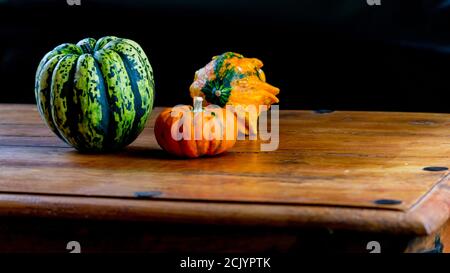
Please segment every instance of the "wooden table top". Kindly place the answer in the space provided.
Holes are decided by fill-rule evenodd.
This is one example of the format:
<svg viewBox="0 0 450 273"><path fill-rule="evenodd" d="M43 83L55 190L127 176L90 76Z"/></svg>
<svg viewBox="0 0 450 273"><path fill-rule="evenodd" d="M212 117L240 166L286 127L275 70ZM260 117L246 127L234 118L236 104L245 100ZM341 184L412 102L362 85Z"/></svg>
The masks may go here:
<svg viewBox="0 0 450 273"><path fill-rule="evenodd" d="M173 158L160 149L154 138L153 125L160 108L154 110L145 130L133 144L117 154L92 155L80 154L53 135L41 120L34 105L0 104L0 215L130 220L210 224L257 225L288 227L320 227L395 233L430 234L448 220L450 212L450 186L447 170L431 171L425 167L450 167L450 114L359 112L336 112L320 114L313 111L280 111L280 143L278 151L260 153L258 141L241 141L228 153L215 157L190 160Z"/></svg>

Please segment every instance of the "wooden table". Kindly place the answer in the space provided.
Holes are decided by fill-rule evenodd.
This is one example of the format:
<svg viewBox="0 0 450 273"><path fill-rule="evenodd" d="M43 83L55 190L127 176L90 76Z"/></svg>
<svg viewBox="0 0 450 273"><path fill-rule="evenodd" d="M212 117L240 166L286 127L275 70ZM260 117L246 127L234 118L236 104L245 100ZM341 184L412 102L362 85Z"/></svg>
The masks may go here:
<svg viewBox="0 0 450 273"><path fill-rule="evenodd" d="M260 152L257 141L239 141L231 151L221 156L191 160L172 158L162 151L156 143L153 132L154 119L161 109L155 109L142 135L129 147L117 154L95 155L80 154L55 137L40 119L34 105L4 105L0 106L0 251L46 251L67 252L66 246L69 241L78 241L83 252L164 251L215 252L368 252L368 242L378 241L382 252L450 252L450 227L448 223L450 211L450 184L446 167L450 165L450 115L440 114L366 112L342 112L320 113L312 111L280 111L280 148L273 152Z"/></svg>

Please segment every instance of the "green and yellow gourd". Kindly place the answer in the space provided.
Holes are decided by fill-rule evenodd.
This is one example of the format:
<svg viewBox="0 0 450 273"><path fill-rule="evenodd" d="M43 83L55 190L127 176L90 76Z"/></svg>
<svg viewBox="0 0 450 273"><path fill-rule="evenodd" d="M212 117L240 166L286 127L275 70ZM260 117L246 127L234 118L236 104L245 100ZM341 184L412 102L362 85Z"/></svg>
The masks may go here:
<svg viewBox="0 0 450 273"><path fill-rule="evenodd" d="M45 55L40 63L36 73L35 94L39 113L51 130L64 141L78 150L86 152L105 152L118 150L131 143L142 131L153 107L154 91L153 71L146 55L142 49L135 41L108 36L97 40L88 37L75 44L68 43L60 45Z"/></svg>
<svg viewBox="0 0 450 273"><path fill-rule="evenodd" d="M268 109L273 103L278 103L279 99L275 96L279 94L280 89L267 83L265 74L262 69L263 63L259 59L253 58L247 58L240 54L231 52L226 53L216 56L204 67L196 71L193 82L190 87L190 93L191 97L203 97L207 103L219 105L221 107L228 105L235 107L241 107L245 116L245 121L243 124L238 118L238 128L240 132L247 134L257 131L257 119L245 113L252 107L256 107L259 116L261 110L260 106L267 106Z"/></svg>

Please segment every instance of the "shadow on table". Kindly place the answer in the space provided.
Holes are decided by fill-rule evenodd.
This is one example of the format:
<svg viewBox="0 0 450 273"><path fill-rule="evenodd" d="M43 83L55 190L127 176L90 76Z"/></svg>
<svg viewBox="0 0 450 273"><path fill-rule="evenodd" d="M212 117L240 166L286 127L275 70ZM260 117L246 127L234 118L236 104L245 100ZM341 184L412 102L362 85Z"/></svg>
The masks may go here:
<svg viewBox="0 0 450 273"><path fill-rule="evenodd" d="M192 161L192 158L183 158L177 157L168 153L161 149L141 147L129 147L118 153L116 154L122 156L120 157L145 158L153 159L174 160L187 160L191 159ZM226 156L227 153L223 153L218 155L206 157L197 158L197 159L218 158Z"/></svg>

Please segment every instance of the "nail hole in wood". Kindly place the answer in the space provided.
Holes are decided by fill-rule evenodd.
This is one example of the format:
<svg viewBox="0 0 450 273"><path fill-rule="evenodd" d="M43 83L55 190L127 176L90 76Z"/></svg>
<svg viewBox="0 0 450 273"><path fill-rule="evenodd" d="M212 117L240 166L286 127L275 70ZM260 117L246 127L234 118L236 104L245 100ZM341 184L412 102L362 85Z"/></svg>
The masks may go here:
<svg viewBox="0 0 450 273"><path fill-rule="evenodd" d="M140 198L144 199L153 198L162 195L162 192L158 191L145 191L141 192L135 192L134 195L136 198Z"/></svg>
<svg viewBox="0 0 450 273"><path fill-rule="evenodd" d="M377 201L376 199L374 203L378 205L397 205L402 203L403 202L399 200L389 199L378 199Z"/></svg>
<svg viewBox="0 0 450 273"><path fill-rule="evenodd" d="M427 167L423 168L424 171L437 172L441 171L445 171L449 169L447 167L435 166L429 166L431 167Z"/></svg>
<svg viewBox="0 0 450 273"><path fill-rule="evenodd" d="M315 110L313 111L317 114L326 114L334 112L334 110L324 109L318 109L320 110Z"/></svg>

